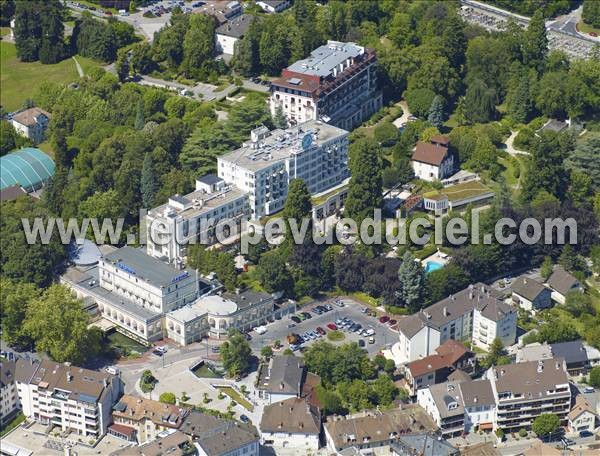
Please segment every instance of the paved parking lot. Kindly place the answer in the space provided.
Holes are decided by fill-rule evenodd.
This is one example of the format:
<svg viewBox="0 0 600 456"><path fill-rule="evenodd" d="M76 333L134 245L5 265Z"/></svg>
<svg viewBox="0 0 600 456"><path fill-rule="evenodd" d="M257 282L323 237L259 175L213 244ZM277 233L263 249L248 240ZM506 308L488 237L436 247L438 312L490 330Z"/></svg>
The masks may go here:
<svg viewBox="0 0 600 456"><path fill-rule="evenodd" d="M316 314L310 310L320 303L316 303L300 308L296 314L302 311L309 311L312 317L296 324L287 316L268 325L267 332L261 335L251 332L252 339L250 345L255 353L259 353L263 346L272 344L276 340L280 340L285 349L289 346L286 340L287 335L291 333L301 334L307 331L314 330L320 326L326 331L330 332L326 325L346 316L356 323L360 324L365 329L374 329L375 344L368 344L368 338L362 337L354 333L344 331L345 337L342 341L335 342L339 344L365 339L365 348L371 357L384 348L388 348L396 342L398 338L397 332L393 331L387 324L382 324L375 318L362 313L364 306L352 300L344 299L345 306L341 308L332 303L333 310L321 315ZM312 340L302 345L308 346L316 341ZM327 340L326 335L316 340ZM296 326L290 328L292 324Z"/></svg>

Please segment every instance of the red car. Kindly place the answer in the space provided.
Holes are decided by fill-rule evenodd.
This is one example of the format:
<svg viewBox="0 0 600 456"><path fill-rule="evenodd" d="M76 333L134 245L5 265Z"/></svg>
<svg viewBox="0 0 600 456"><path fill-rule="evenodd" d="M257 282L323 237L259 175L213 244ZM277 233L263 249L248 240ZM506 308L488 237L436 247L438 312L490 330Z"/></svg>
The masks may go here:
<svg viewBox="0 0 600 456"><path fill-rule="evenodd" d="M397 322L398 321L394 319L390 319L388 322L388 323L390 326L394 326Z"/></svg>
<svg viewBox="0 0 600 456"><path fill-rule="evenodd" d="M324 334L325 336L326 332L322 327L317 327L316 329L317 333L318 333L323 336Z"/></svg>
<svg viewBox="0 0 600 456"><path fill-rule="evenodd" d="M383 324L384 324L390 320L391 319L387 316L383 316L379 318L379 322Z"/></svg>
<svg viewBox="0 0 600 456"><path fill-rule="evenodd" d="M338 329L336 325L334 323L330 323L326 325L330 330L334 331Z"/></svg>

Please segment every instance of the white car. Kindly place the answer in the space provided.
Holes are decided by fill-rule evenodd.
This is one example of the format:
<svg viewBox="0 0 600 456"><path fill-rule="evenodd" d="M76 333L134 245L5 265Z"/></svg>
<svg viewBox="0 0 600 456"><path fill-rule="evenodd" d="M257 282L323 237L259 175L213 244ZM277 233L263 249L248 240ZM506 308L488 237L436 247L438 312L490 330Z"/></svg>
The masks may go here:
<svg viewBox="0 0 600 456"><path fill-rule="evenodd" d="M118 375L120 374L120 370L117 368L113 366L110 366L105 369L105 371L108 373L112 375Z"/></svg>

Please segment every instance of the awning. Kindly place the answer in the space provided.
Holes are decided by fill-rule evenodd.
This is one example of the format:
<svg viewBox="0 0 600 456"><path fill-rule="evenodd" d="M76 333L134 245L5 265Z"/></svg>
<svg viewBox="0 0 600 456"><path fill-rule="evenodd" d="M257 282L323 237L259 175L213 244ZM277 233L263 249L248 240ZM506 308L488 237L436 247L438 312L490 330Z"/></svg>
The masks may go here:
<svg viewBox="0 0 600 456"><path fill-rule="evenodd" d="M493 423L482 423L479 425L479 429L482 430L492 430L493 428Z"/></svg>

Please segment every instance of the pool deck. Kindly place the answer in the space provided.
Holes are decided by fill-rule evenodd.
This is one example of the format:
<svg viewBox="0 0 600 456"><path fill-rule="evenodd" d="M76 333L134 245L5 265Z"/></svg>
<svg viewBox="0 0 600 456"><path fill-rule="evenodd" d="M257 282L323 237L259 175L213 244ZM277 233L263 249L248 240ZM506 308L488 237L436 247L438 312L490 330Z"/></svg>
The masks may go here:
<svg viewBox="0 0 600 456"><path fill-rule="evenodd" d="M447 264L450 260L452 258L448 255L438 250L437 252L422 260L421 261L422 267L426 267L427 263L430 262L434 262L439 264L443 266Z"/></svg>

